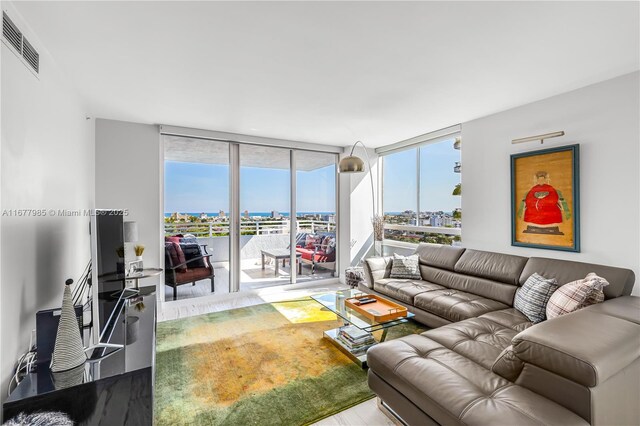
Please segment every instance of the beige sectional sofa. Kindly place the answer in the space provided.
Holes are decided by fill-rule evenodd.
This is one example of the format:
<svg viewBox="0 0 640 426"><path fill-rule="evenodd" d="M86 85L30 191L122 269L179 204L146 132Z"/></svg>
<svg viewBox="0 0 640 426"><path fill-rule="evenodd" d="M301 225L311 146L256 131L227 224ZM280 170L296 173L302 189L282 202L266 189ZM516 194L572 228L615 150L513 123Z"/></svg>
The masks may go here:
<svg viewBox="0 0 640 426"><path fill-rule="evenodd" d="M599 265L534 257L530 258L447 246L421 244L418 248L422 280L391 279L391 258L370 258L365 263L366 283L361 284L361 290L389 297L408 307L418 321L433 328L429 331L376 345L368 351L369 384L384 406L409 425L444 424L483 424L500 425L557 424L640 425L640 298L630 296L635 278L631 270ZM611 283L604 288L606 302L534 325L513 306L515 291L534 272L564 284L595 272Z"/></svg>

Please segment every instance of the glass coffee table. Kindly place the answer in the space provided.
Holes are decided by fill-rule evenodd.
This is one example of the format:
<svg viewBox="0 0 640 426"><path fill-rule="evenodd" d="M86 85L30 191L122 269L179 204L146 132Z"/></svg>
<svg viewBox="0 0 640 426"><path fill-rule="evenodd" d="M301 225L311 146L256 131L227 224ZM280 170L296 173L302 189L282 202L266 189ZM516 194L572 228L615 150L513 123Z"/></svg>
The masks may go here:
<svg viewBox="0 0 640 426"><path fill-rule="evenodd" d="M381 339L373 341L367 348L385 340L387 335L387 330L392 327L402 324L407 323L409 319L415 316L412 312L407 312L406 316L382 322L377 322L346 306L345 300L365 293L355 289L348 289L311 296L313 300L319 303L337 315L343 321L344 325L335 329L324 331L324 337L331 341L335 346L356 363L363 368L367 368L367 363L366 350L353 352L345 343L345 339L339 335L346 329L364 336L365 332L369 334L382 330ZM350 326L355 327L355 329L348 327Z"/></svg>

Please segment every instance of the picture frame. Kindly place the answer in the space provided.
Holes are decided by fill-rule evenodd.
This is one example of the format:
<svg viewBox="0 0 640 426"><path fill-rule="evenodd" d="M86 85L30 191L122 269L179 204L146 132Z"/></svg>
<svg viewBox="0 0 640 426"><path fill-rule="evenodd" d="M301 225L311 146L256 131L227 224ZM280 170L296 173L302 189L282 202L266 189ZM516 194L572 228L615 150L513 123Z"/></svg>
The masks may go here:
<svg viewBox="0 0 640 426"><path fill-rule="evenodd" d="M579 163L579 144L563 146L521 153L511 154L511 245L516 246L575 252L580 252Z"/></svg>

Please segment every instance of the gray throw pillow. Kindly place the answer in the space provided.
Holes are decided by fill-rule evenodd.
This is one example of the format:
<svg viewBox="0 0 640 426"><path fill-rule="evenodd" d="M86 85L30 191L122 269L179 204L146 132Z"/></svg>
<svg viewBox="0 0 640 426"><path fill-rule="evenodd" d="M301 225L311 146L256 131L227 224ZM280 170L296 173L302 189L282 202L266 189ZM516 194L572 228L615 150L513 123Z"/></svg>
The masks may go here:
<svg viewBox="0 0 640 426"><path fill-rule="evenodd" d="M516 291L514 302L514 308L519 311L535 324L546 320L546 310L547 304L552 295L559 287L555 278L547 279L534 272L526 281L521 288Z"/></svg>
<svg viewBox="0 0 640 426"><path fill-rule="evenodd" d="M419 267L419 256L416 254L405 257L394 253L390 277L392 278L415 279L420 280L422 279Z"/></svg>

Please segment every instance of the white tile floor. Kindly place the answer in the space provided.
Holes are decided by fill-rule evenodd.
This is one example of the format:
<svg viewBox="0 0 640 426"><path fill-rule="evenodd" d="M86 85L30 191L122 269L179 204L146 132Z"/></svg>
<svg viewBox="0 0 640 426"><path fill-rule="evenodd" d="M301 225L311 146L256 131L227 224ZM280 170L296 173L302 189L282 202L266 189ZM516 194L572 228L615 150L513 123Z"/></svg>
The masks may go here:
<svg viewBox="0 0 640 426"><path fill-rule="evenodd" d="M290 281L290 269L288 264L284 267L279 263L279 275L275 277L273 260L268 259L263 271L260 259L248 259L241 262L241 291L251 290L269 287L288 285ZM211 295L210 279L197 281L195 285L186 284L177 287L177 301ZM215 276L214 284L216 295L229 293L229 262L218 262L214 264ZM297 276L297 283L305 283L332 278L333 272L319 267L312 275L309 265L303 265L302 274ZM165 285L165 301L173 301L173 288Z"/></svg>
<svg viewBox="0 0 640 426"><path fill-rule="evenodd" d="M161 303L158 310L158 321L164 321L231 309L276 301L305 297L310 295L345 288L336 278L322 281L272 287L250 289L242 292L211 295L210 293L201 297ZM314 425L331 426L339 425L344 426L391 426L395 425L378 408L374 398L318 422Z"/></svg>

